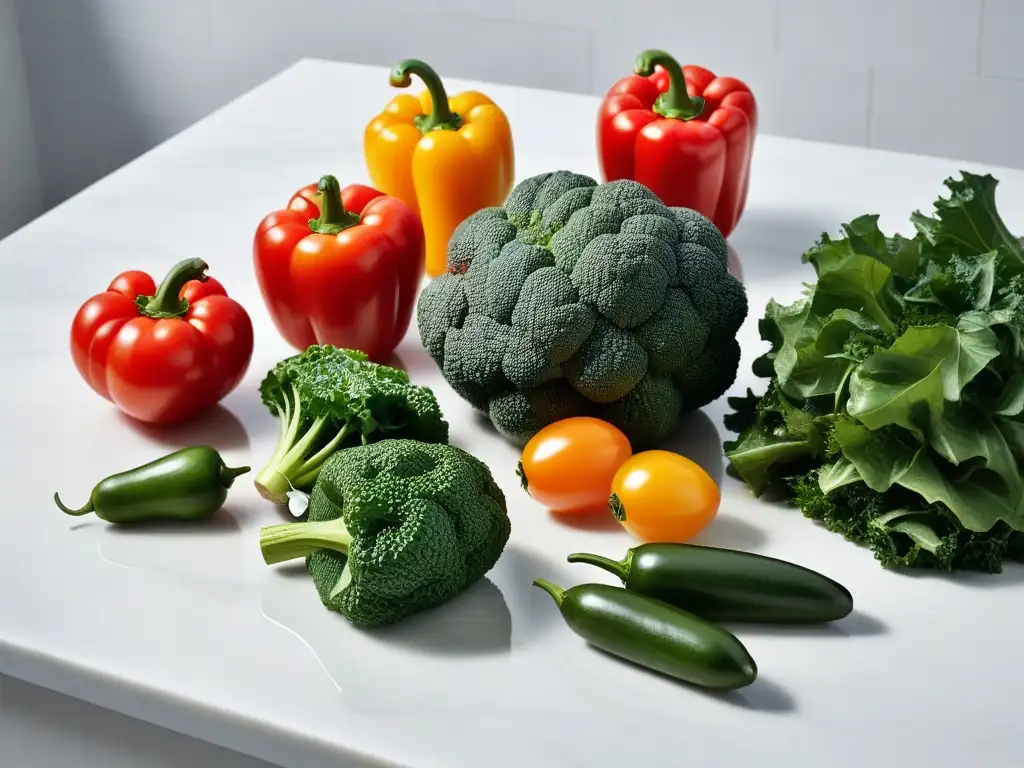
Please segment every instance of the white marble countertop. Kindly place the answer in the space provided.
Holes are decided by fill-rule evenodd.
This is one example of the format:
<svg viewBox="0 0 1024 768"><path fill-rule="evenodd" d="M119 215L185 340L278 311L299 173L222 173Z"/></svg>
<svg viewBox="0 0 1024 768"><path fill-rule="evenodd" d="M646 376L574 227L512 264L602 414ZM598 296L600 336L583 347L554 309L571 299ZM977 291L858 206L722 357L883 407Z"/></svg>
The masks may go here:
<svg viewBox="0 0 1024 768"><path fill-rule="evenodd" d="M702 542L774 555L823 571L852 589L857 612L828 630L794 632L753 628L737 632L759 663L758 682L725 697L677 685L592 652L562 624L550 599L530 584L536 575L567 585L600 578L599 570L566 565L567 552L583 549L619 556L631 541L621 529L581 530L558 524L518 489L515 449L479 426L467 407L444 383L412 332L397 352L415 380L435 386L456 442L485 459L508 496L513 530L508 550L486 580L453 604L378 634L360 633L323 607L302 571L264 567L257 544L258 529L281 518L244 477L230 494L224 523L197 530L119 530L93 518L69 519L53 509L52 492L75 503L101 478L188 444L210 442L231 462L262 466L278 427L259 402L256 386L270 365L291 352L270 326L251 267L250 239L257 222L304 184L332 172L344 182L367 180L360 143L364 124L392 95L385 69L305 60L74 197L0 243L0 348L3 354L0 460L5 488L0 524L0 672L291 768L346 765L568 768L610 765L771 766L798 768L973 764L990 768L1018 765L1016 693L1024 684L1020 655L1024 569L1011 566L1002 576L907 576L883 571L869 554L788 510L757 502L734 480L723 478L722 512ZM185 256L200 256L253 317L258 341L247 378L206 423L161 433L133 428L79 379L68 350L68 326L77 307L121 270L138 267L159 274ZM960 168L997 175L1000 208L1012 229L1024 232L1024 172L951 161L760 137L748 209L734 238L752 310L742 334L745 356L734 392L753 382L749 362L762 350L755 325L768 298L791 299L807 271L799 256L820 233L865 212L881 213L883 228L907 232L910 211L927 208ZM492 96L508 113L515 134L518 178L561 168L597 175L593 136L597 98L474 83ZM686 420L676 445L722 478L723 400ZM447 77L451 92L471 84Z"/></svg>

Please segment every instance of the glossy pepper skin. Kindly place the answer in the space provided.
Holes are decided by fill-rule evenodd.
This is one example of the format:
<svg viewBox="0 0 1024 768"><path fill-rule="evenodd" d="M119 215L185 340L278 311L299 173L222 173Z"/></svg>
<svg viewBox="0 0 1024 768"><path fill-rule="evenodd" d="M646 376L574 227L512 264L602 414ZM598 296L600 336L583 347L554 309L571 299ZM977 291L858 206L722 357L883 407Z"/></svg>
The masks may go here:
<svg viewBox="0 0 1024 768"><path fill-rule="evenodd" d="M73 360L81 376L97 392L134 420L154 424L186 421L219 402L239 384L250 363L254 342L252 321L244 308L228 296L221 283L205 275L208 265L200 258L182 260L174 266L158 288L149 274L135 270L118 274L105 291L90 298L78 310L72 324L70 342Z"/></svg>
<svg viewBox="0 0 1024 768"><path fill-rule="evenodd" d="M617 587L601 584L581 584L565 590L544 579L535 579L533 583L544 590L553 598L569 628L593 646L638 665L686 682L710 689L725 690L740 688L753 683L757 675L756 663L742 643L728 631L697 616L663 602Z"/></svg>
<svg viewBox="0 0 1024 768"><path fill-rule="evenodd" d="M650 50L640 54L633 65L634 74L621 79L610 88L600 107L596 129L603 180L632 179L650 188L667 206L693 208L713 221L724 237L730 236L744 211L749 184L750 168L757 127L757 104L748 86L736 78L719 76L699 66L681 66L664 51Z"/></svg>
<svg viewBox="0 0 1024 768"><path fill-rule="evenodd" d="M93 512L102 520L117 524L131 524L157 520L198 521L209 517L223 505L235 478L250 471L248 466L234 468L226 466L218 452L211 447L199 445L182 449L135 468L107 477L96 485L87 504L77 510L64 506L56 492L53 497L58 507L68 515L79 516Z"/></svg>
<svg viewBox="0 0 1024 768"><path fill-rule="evenodd" d="M423 61L412 59L399 63L391 72L390 84L395 87L409 87L412 75L420 76L427 88L417 97L410 94L397 95L367 126L364 135L364 152L372 184L386 193L400 198L416 210L421 218L426 238L426 272L433 278L445 271L448 240L457 225L478 209L502 205L512 188L514 177L514 150L510 127L504 112L484 94L474 91L463 92L449 98L437 73Z"/></svg>
<svg viewBox="0 0 1024 768"><path fill-rule="evenodd" d="M824 575L792 563L748 552L678 543L647 543L629 549L621 562L588 553L573 553L567 558L570 563L587 563L601 568L617 576L628 590L663 601L712 621L778 624L811 624L835 621L851 614L854 599L845 587Z"/></svg>
<svg viewBox="0 0 1024 768"><path fill-rule="evenodd" d="M286 208L267 215L259 224L253 242L254 264L260 290L275 326L286 341L301 352L316 343L363 351L375 362L384 362L402 340L409 326L424 265L423 230L415 211L402 201L365 185L351 185L341 189L336 177L326 174L318 183L305 186L293 195Z"/></svg>

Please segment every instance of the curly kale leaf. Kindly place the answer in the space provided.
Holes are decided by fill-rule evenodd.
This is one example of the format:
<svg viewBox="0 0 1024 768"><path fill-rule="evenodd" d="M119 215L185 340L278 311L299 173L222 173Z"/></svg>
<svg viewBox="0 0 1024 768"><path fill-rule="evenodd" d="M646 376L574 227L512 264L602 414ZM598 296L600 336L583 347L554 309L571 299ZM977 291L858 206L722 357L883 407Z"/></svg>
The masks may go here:
<svg viewBox="0 0 1024 768"><path fill-rule="evenodd" d="M775 491L829 529L870 548L883 566L998 572L1004 560L1019 559L1024 551L1024 309L1024 249L997 214L994 178L963 173L963 179L945 181L952 195L935 203L935 215L912 214L916 237L885 236L878 227L878 216L862 216L843 227L843 238L824 236L803 257L814 266L817 278L800 300L786 307L770 301L759 327L770 349L755 361L754 374L771 379L764 394L731 399L726 426L740 435L725 444L731 472L745 481L755 495Z"/></svg>

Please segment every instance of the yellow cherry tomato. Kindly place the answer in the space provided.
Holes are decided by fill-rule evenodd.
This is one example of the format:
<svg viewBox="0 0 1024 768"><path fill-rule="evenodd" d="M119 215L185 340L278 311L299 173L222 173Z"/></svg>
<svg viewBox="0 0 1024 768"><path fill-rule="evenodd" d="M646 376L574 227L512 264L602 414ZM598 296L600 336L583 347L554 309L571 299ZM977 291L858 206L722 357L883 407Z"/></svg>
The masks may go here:
<svg viewBox="0 0 1024 768"><path fill-rule="evenodd" d="M649 542L683 542L699 534L716 516L720 502L720 491L713 480L702 467L684 456L664 450L650 450L633 455L620 466L613 479L611 505L616 517L624 527L638 539Z"/></svg>
<svg viewBox="0 0 1024 768"><path fill-rule="evenodd" d="M618 428L600 419L589 417L571 417L551 424L539 430L523 449L519 472L525 488L532 497L552 510L561 513L582 513L603 510L607 513L607 505L615 472L631 454L631 447L627 438Z"/></svg>

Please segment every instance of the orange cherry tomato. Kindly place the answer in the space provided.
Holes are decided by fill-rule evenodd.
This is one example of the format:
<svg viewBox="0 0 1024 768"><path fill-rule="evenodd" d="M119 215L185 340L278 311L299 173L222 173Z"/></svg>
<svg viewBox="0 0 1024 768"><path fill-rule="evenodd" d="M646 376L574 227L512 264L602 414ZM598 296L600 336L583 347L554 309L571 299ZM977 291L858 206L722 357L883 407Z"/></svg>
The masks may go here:
<svg viewBox="0 0 1024 768"><path fill-rule="evenodd" d="M612 481L612 510L623 526L639 540L651 542L683 542L700 533L716 516L720 502L720 490L704 469L691 460L678 454L662 450L650 450L633 455L619 467Z"/></svg>
<svg viewBox="0 0 1024 768"><path fill-rule="evenodd" d="M561 513L584 513L607 509L613 478L617 470L630 457L632 450L628 438L616 427L600 419L589 417L571 417L551 424L539 430L523 449L519 472L525 488L532 497L552 510Z"/></svg>

